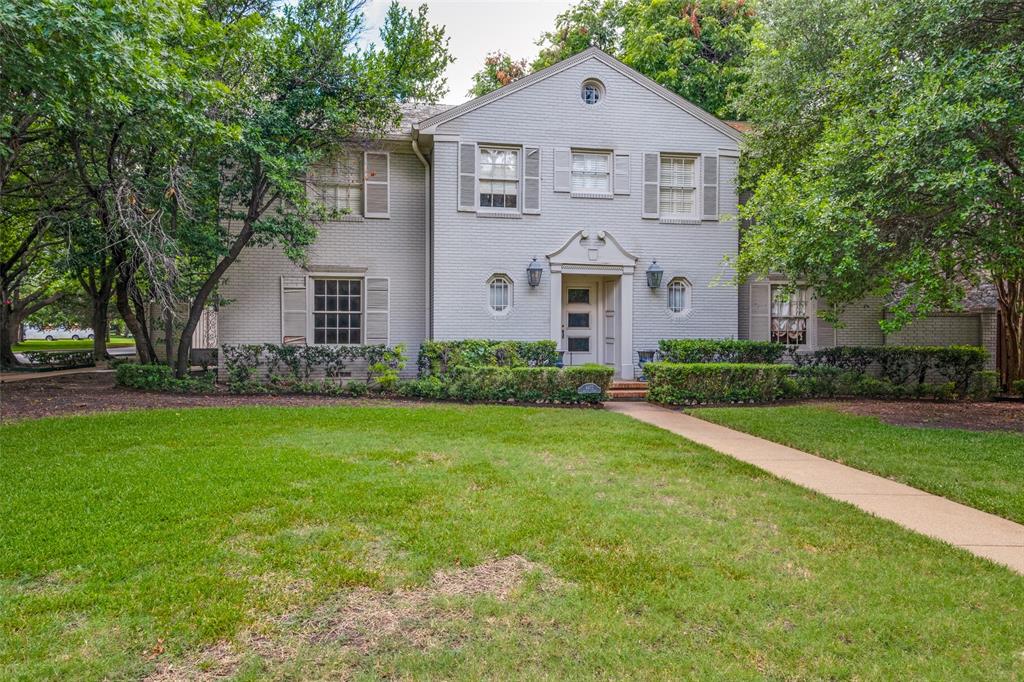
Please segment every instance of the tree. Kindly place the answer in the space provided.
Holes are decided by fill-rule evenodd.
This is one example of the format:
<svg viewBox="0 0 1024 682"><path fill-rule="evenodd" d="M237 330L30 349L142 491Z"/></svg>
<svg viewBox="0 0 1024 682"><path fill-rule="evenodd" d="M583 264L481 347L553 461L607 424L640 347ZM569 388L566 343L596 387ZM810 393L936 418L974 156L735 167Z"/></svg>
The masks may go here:
<svg viewBox="0 0 1024 682"><path fill-rule="evenodd" d="M528 74L528 66L525 59L516 60L508 54L500 50L489 54L485 57L484 67L472 76L473 84L467 94L471 97L478 97L516 81Z"/></svg>
<svg viewBox="0 0 1024 682"><path fill-rule="evenodd" d="M392 3L381 31L382 47L357 48L363 26L361 3L354 0L301 0L278 11L245 3L217 5L215 15L223 27L224 38L210 48L229 51L213 63L215 79L225 86L225 94L209 112L217 128L190 138L193 215L179 224L178 244L199 245L207 250L199 255L211 268L194 276L197 287L189 293L189 308L177 346L176 371L180 377L188 372L192 336L206 304L224 274L245 248L277 245L293 260L302 261L306 248L315 240L323 209L306 198L305 176L311 165L347 140L373 140L394 127L400 118L398 102L413 99L434 100L444 91L440 75L451 60L443 30L428 24L423 6L414 14Z"/></svg>
<svg viewBox="0 0 1024 682"><path fill-rule="evenodd" d="M883 5L860 0L779 0L770 5L749 65L749 79L741 105L755 128L745 156L742 182L751 193L743 214L753 223L743 236L738 263L740 277L776 272L804 280L831 304L833 320L844 305L876 292L894 301L883 328L893 330L933 310L959 307L966 286L988 279L996 286L1009 360L1004 380L1024 377L1024 169L1020 158L1024 140L1024 15L1019 5L995 0L899 0Z"/></svg>
<svg viewBox="0 0 1024 682"><path fill-rule="evenodd" d="M667 88L720 117L737 118L737 112L733 102L746 77L744 66L758 18L749 0L583 0L556 18L554 30L543 33L538 43L541 50L529 69L535 71L561 61L595 45ZM478 96L526 75L530 70L518 69L512 78L507 77L519 64L500 52L488 55L483 69L474 76L474 86L469 94Z"/></svg>

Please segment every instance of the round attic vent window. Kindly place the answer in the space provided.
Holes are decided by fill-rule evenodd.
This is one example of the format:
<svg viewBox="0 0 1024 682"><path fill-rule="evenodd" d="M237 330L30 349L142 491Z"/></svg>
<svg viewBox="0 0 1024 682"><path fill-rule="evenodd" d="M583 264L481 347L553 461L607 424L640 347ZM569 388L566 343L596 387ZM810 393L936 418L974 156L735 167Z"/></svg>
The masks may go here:
<svg viewBox="0 0 1024 682"><path fill-rule="evenodd" d="M600 81L592 79L583 82L581 89L581 97L584 102L589 105L597 104L602 98L604 94L604 88Z"/></svg>

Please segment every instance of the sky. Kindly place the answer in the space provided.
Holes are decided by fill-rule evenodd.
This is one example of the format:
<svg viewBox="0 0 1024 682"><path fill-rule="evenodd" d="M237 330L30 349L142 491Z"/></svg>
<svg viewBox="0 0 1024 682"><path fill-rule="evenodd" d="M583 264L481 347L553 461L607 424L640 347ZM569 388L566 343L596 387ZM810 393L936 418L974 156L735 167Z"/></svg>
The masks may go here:
<svg viewBox="0 0 1024 682"><path fill-rule="evenodd" d="M449 92L442 100L447 103L457 104L467 100L472 75L482 67L486 54L501 49L518 59L525 58L530 62L537 54L539 49L535 42L543 32L552 29L556 16L574 4L567 0L399 0L402 5L413 9L424 3L429 7L428 16L431 23L444 25L450 39L449 48L456 61L446 70ZM375 41L390 0L368 0L364 9L367 26L367 41Z"/></svg>

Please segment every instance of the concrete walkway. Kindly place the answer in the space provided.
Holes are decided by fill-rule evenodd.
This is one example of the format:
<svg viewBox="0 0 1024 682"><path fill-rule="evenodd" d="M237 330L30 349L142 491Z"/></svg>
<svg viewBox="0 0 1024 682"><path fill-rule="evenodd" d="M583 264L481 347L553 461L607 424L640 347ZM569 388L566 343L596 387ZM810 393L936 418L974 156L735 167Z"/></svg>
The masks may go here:
<svg viewBox="0 0 1024 682"><path fill-rule="evenodd" d="M71 369L44 371L20 371L0 373L0 383L12 383L24 381L51 379L57 377L79 374L104 373L109 373L115 370L99 367L84 367Z"/></svg>
<svg viewBox="0 0 1024 682"><path fill-rule="evenodd" d="M755 466L777 476L835 499L849 503L865 511L923 534L946 542L1024 574L1024 526L920 490L773 442L701 420L677 411L639 402L609 402L606 408L664 429Z"/></svg>

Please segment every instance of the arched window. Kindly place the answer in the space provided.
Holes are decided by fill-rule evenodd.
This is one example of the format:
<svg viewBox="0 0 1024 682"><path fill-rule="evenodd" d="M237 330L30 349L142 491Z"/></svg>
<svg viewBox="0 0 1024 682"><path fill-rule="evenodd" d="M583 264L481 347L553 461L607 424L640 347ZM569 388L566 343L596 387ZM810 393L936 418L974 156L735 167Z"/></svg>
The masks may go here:
<svg viewBox="0 0 1024 682"><path fill-rule="evenodd" d="M506 313L512 307L512 284L508 277L501 275L494 275L488 280L489 296L489 306L493 313Z"/></svg>
<svg viewBox="0 0 1024 682"><path fill-rule="evenodd" d="M595 79L589 79L584 81L581 87L581 97L584 102L589 105L597 104L602 98L604 94L604 88L602 83Z"/></svg>
<svg viewBox="0 0 1024 682"><path fill-rule="evenodd" d="M682 313L688 311L691 306L691 287L689 282L684 278L675 278L668 283L668 304L669 310L673 313Z"/></svg>

